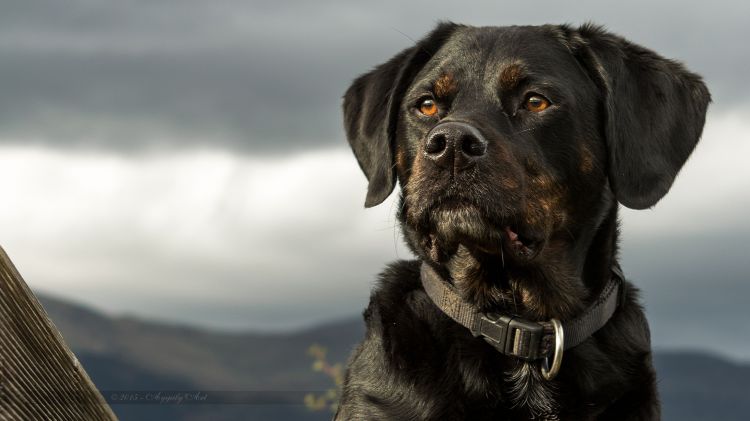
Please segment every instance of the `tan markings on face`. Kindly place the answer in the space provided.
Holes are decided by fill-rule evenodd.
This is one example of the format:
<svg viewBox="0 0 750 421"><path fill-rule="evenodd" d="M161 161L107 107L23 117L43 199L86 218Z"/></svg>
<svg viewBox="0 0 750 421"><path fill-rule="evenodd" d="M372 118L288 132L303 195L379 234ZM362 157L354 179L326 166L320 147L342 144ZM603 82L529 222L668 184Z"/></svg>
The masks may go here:
<svg viewBox="0 0 750 421"><path fill-rule="evenodd" d="M545 213L549 213L552 208L552 201L546 198L543 198L539 200L539 204Z"/></svg>
<svg viewBox="0 0 750 421"><path fill-rule="evenodd" d="M501 186L507 189L516 189L519 187L519 183L514 177L510 176L506 176L501 178L500 183Z"/></svg>
<svg viewBox="0 0 750 421"><path fill-rule="evenodd" d="M585 148L581 148L580 157L580 166L579 168L582 173L586 174L591 173L594 167L594 158L590 150L584 147Z"/></svg>
<svg viewBox="0 0 750 421"><path fill-rule="evenodd" d="M494 149L497 161L501 164L493 169L492 179L497 180L500 186L508 190L517 190L520 186L519 173L520 175L521 170L515 162L509 150L502 143L498 143Z"/></svg>
<svg viewBox="0 0 750 421"><path fill-rule="evenodd" d="M405 174L407 169L407 160L405 151L401 148L397 148L396 155L396 163L397 169L400 174Z"/></svg>
<svg viewBox="0 0 750 421"><path fill-rule="evenodd" d="M411 194L406 196L414 196L418 195L420 185L423 181L423 160L421 154L417 154L414 159L410 168L409 167L410 175L407 183L404 187L405 191Z"/></svg>
<svg viewBox="0 0 750 421"><path fill-rule="evenodd" d="M424 166L426 162L422 154L416 153L409 169L409 179L403 187L403 193L406 201L409 205L406 215L407 222L414 224L418 222L418 204L422 202L423 188L425 184L430 182L428 175L424 170Z"/></svg>
<svg viewBox="0 0 750 421"><path fill-rule="evenodd" d="M411 170L413 178L419 180L422 178L422 171L424 163L424 161L422 158L421 154L417 154L413 163L412 164Z"/></svg>
<svg viewBox="0 0 750 421"><path fill-rule="evenodd" d="M539 227L543 227L547 232L558 228L565 223L567 216L563 206L564 187L555 182L548 174L540 174L529 178L529 189L527 196L525 219L527 224Z"/></svg>
<svg viewBox="0 0 750 421"><path fill-rule="evenodd" d="M523 77L523 68L520 64L514 63L516 64L511 64L505 67L501 70L499 80L502 90L511 90L515 88L521 81Z"/></svg>
<svg viewBox="0 0 750 421"><path fill-rule="evenodd" d="M537 189L542 191L547 192L554 189L554 183L549 175L542 173L535 176L530 177L530 184Z"/></svg>
<svg viewBox="0 0 750 421"><path fill-rule="evenodd" d="M448 97L456 93L457 89L457 84L452 74L446 73L439 77L434 83L433 89L436 96L441 97Z"/></svg>

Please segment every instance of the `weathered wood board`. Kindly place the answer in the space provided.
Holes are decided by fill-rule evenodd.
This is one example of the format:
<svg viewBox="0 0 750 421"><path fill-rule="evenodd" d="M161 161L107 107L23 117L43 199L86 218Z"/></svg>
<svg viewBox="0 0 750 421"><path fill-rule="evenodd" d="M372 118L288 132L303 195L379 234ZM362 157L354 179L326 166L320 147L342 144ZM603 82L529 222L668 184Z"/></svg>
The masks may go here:
<svg viewBox="0 0 750 421"><path fill-rule="evenodd" d="M73 354L35 296L26 284L5 252L0 247L0 421L57 420L116 420L116 417Z"/></svg>

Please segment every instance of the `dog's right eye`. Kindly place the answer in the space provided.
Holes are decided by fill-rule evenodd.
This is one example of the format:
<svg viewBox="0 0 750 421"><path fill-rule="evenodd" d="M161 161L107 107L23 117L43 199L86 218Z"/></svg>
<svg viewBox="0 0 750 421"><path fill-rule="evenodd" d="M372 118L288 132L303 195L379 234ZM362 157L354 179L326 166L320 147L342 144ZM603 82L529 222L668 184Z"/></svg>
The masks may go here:
<svg viewBox="0 0 750 421"><path fill-rule="evenodd" d="M543 111L548 108L551 104L549 100L543 96L535 93L532 93L527 96L523 107L529 111L537 113Z"/></svg>
<svg viewBox="0 0 750 421"><path fill-rule="evenodd" d="M418 108L421 113L426 116L431 116L429 117L435 116L438 112L438 107L435 101L430 98L428 98L421 101Z"/></svg>

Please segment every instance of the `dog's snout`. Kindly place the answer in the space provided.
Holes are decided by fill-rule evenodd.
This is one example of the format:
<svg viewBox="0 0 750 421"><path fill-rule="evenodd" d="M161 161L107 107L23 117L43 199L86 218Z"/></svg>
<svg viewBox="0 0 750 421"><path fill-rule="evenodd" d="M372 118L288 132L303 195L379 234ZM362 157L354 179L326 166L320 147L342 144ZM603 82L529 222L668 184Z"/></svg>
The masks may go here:
<svg viewBox="0 0 750 421"><path fill-rule="evenodd" d="M478 130L469 124L458 122L445 122L434 127L428 134L424 149L426 156L440 167L457 171L463 170L471 166L485 155L487 148L487 142Z"/></svg>

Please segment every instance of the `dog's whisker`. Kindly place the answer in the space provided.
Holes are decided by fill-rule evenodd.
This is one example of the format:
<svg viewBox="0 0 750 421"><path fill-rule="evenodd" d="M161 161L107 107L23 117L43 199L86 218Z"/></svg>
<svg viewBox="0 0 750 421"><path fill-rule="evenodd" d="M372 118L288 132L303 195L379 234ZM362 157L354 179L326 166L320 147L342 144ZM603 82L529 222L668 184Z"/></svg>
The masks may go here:
<svg viewBox="0 0 750 421"><path fill-rule="evenodd" d="M394 219L394 221L390 228L392 229L393 237L392 235L394 251L397 258L401 258L400 257L398 253L398 224ZM394 207L396 206L396 202L391 202L390 213L389 212L390 217L394 217Z"/></svg>
<svg viewBox="0 0 750 421"><path fill-rule="evenodd" d="M570 239L574 241L575 240L575 236L574 235L570 230L568 227L563 227L565 231L566 231L570 238Z"/></svg>
<svg viewBox="0 0 750 421"><path fill-rule="evenodd" d="M403 32L394 27L390 26L389 25L390 29L391 29L402 35L408 39L413 42L414 45L416 45L420 46L420 49L429 55L433 55L434 53L433 51L429 51L429 50L425 48L425 46L419 44L419 42Z"/></svg>
<svg viewBox="0 0 750 421"><path fill-rule="evenodd" d="M510 133L513 135L515 135L528 132L533 131L538 129L538 127L532 127L530 128L514 132Z"/></svg>

